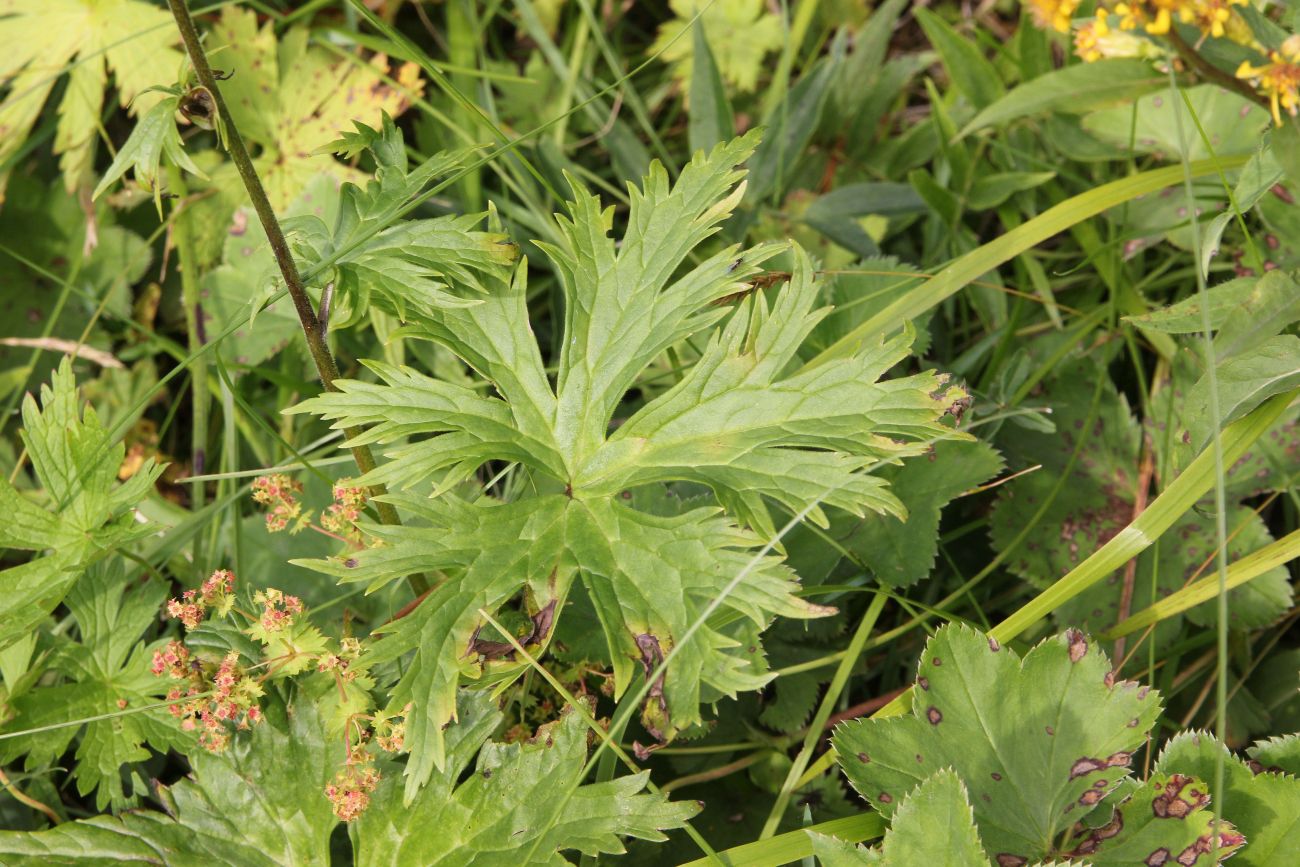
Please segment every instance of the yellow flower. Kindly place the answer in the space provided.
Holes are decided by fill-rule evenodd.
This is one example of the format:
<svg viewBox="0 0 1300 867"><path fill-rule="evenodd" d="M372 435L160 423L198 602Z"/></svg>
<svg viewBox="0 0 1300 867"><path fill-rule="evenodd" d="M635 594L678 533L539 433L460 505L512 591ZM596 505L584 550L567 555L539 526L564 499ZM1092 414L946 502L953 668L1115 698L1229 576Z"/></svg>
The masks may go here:
<svg viewBox="0 0 1300 867"><path fill-rule="evenodd" d="M1165 55L1161 48L1151 41L1131 33L1114 29L1105 9L1098 9L1095 20L1086 22L1077 28L1075 36L1075 54L1086 62L1092 62L1104 58L1136 58L1157 59Z"/></svg>
<svg viewBox="0 0 1300 867"><path fill-rule="evenodd" d="M1284 109L1290 116L1296 116L1300 108L1300 35L1293 35L1284 42L1279 50L1270 52L1269 63L1261 66L1254 66L1244 61L1236 71L1236 77L1248 80L1263 93L1269 97L1273 117L1277 126L1282 124L1281 113Z"/></svg>
<svg viewBox="0 0 1300 867"><path fill-rule="evenodd" d="M1235 14L1230 7L1238 5L1245 5L1246 0L1191 0L1180 5L1179 12L1180 20L1185 23L1194 24L1203 35L1221 39L1227 32L1227 26Z"/></svg>
<svg viewBox="0 0 1300 867"><path fill-rule="evenodd" d="M1063 33L1069 33L1071 18L1082 0L1028 0L1031 14L1037 26L1043 29L1051 28Z"/></svg>

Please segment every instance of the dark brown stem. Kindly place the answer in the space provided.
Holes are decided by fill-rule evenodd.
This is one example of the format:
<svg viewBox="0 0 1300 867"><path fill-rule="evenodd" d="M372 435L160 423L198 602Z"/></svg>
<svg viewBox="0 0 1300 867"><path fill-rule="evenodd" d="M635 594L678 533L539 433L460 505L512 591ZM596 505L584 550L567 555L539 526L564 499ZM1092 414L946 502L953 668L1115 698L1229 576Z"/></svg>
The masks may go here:
<svg viewBox="0 0 1300 867"><path fill-rule="evenodd" d="M316 366L321 383L326 390L338 391L334 383L338 376L338 369L277 218L247 149L226 106L217 79L208 61L195 25L184 0L167 0L200 84L212 94L219 122L224 128L226 145L265 232L272 251L296 310L308 347ZM350 448L358 469L363 473L370 473L377 466L368 446L360 445ZM391 503L374 502L381 522L393 525L401 523ZM430 587L424 575L414 574L407 577L414 592L423 593ZM368 488L371 499L387 492L381 484ZM357 428L347 428L344 433L352 439L362 432Z"/></svg>
<svg viewBox="0 0 1300 867"><path fill-rule="evenodd" d="M1166 36L1182 59L1192 67L1202 79L1212 82L1241 95L1267 110L1271 110L1269 101L1246 82L1215 66L1198 53L1194 47L1189 44L1171 27Z"/></svg>

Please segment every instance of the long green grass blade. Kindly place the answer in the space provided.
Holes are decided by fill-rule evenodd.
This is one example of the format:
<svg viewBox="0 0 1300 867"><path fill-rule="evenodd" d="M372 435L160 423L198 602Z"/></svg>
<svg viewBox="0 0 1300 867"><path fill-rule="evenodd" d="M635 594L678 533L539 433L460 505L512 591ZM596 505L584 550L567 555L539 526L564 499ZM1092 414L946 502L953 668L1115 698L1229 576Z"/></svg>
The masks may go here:
<svg viewBox="0 0 1300 867"><path fill-rule="evenodd" d="M934 307L978 278L1045 240L1110 208L1179 183L1183 177L1183 166L1177 165L1148 171L1106 184L1066 200L992 241L953 261L937 274L862 323L808 362L806 369L813 368L833 359L850 356L863 342L892 332ZM1188 169L1194 178L1239 168L1247 162L1249 156L1228 156L1192 162Z"/></svg>
<svg viewBox="0 0 1300 867"><path fill-rule="evenodd" d="M1098 636L1104 640L1114 640L1182 613L1217 596L1221 587L1218 573L1202 578L1122 621ZM1230 589L1240 586L1300 556L1300 529L1259 549L1233 563L1227 571L1226 587Z"/></svg>

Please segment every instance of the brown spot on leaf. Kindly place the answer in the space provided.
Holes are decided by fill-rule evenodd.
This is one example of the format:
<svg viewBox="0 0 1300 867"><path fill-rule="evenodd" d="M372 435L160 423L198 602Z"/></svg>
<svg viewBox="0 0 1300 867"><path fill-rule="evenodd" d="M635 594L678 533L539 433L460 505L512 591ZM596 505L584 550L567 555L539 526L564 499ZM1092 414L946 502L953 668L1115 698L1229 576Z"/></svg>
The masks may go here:
<svg viewBox="0 0 1300 867"><path fill-rule="evenodd" d="M1091 773L1105 769L1108 765L1100 759L1086 757L1081 757L1073 764L1068 779L1073 780Z"/></svg>
<svg viewBox="0 0 1300 867"><path fill-rule="evenodd" d="M1049 726L1045 726L1045 731L1047 735L1051 736L1055 736L1055 731L1052 726L1048 725Z"/></svg>
<svg viewBox="0 0 1300 867"><path fill-rule="evenodd" d="M941 658L936 657L932 659L932 666L938 667L942 665L942 661Z"/></svg>
<svg viewBox="0 0 1300 867"><path fill-rule="evenodd" d="M1209 801L1208 793L1198 786L1193 778L1179 774L1172 774L1163 787L1157 782L1155 786L1161 793L1152 801L1152 809L1155 816L1159 818L1183 819L1195 810L1205 805Z"/></svg>
<svg viewBox="0 0 1300 867"><path fill-rule="evenodd" d="M943 717L942 713L936 707L932 706L926 710L926 717L932 725L937 725L942 721Z"/></svg>
<svg viewBox="0 0 1300 867"><path fill-rule="evenodd" d="M1071 662L1076 663L1082 660L1088 650L1088 644L1085 636L1079 629L1071 629L1066 632L1066 636L1068 644L1068 651Z"/></svg>
<svg viewBox="0 0 1300 867"><path fill-rule="evenodd" d="M1028 862L1028 858L1021 856L1008 853L1000 853L994 857L999 867L1024 867Z"/></svg>
<svg viewBox="0 0 1300 867"><path fill-rule="evenodd" d="M917 678L917 684L920 688L924 690L929 690L930 684L927 677L921 676Z"/></svg>
<svg viewBox="0 0 1300 867"><path fill-rule="evenodd" d="M1104 797L1104 793L1099 789L1091 788L1084 791L1078 799L1078 803L1084 806L1092 806L1098 803Z"/></svg>
<svg viewBox="0 0 1300 867"><path fill-rule="evenodd" d="M858 761L865 764L871 762L868 754L864 752L858 752L857 757Z"/></svg>
<svg viewBox="0 0 1300 867"><path fill-rule="evenodd" d="M882 803L887 804L892 803L893 799L892 796L885 792L879 793L878 800Z"/></svg>
<svg viewBox="0 0 1300 867"><path fill-rule="evenodd" d="M1001 648L999 642L995 638L991 637L988 640L988 644L992 652L998 652Z"/></svg>
<svg viewBox="0 0 1300 867"><path fill-rule="evenodd" d="M991 778L995 781L1001 781L1003 778L1001 774L997 772L991 772Z"/></svg>
<svg viewBox="0 0 1300 867"><path fill-rule="evenodd" d="M1107 758L1106 763L1108 767L1126 767L1130 765L1132 756L1131 753L1121 751L1113 754Z"/></svg>
<svg viewBox="0 0 1300 867"><path fill-rule="evenodd" d="M1161 847L1151 853L1143 863L1148 867L1161 867L1167 863L1171 853L1167 848Z"/></svg>

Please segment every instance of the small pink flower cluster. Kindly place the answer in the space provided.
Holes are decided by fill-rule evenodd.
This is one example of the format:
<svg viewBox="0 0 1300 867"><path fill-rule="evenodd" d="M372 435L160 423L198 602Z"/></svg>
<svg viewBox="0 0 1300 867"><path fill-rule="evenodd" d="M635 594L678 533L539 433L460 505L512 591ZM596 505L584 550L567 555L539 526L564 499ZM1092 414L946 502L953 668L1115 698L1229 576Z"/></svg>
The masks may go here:
<svg viewBox="0 0 1300 867"><path fill-rule="evenodd" d="M169 617L179 619L187 629L194 629L201 623L210 607L215 609L220 617L228 613L234 602L234 574L227 570L217 570L204 582L199 590L185 590L180 598L173 598L166 603L166 611Z"/></svg>
<svg viewBox="0 0 1300 867"><path fill-rule="evenodd" d="M221 752L229 743L228 723L244 730L262 719L258 701L262 694L262 687L239 667L237 653L231 652L218 663L205 661L197 657L180 641L173 640L163 649L154 653L151 666L152 674L187 682L169 689L167 699L175 703L168 708L171 714L181 720L181 729L188 731L199 730L199 744L212 752ZM197 628L211 611L222 618L233 609L235 576L229 570L217 570L198 589L185 591L180 598L169 600L165 607L167 614L180 620L187 629Z"/></svg>
<svg viewBox="0 0 1300 867"><path fill-rule="evenodd" d="M292 479L283 473L258 477L252 484L253 498L256 502L269 508L266 518L267 531L278 532L287 528L292 522L298 525L302 516L301 505L297 500L297 494L301 493L303 487L301 482ZM294 526L296 531L301 526Z"/></svg>
<svg viewBox="0 0 1300 867"><path fill-rule="evenodd" d="M184 674L189 686L172 688L167 695L168 700L176 702L169 707L169 713L181 720L181 728L186 731L199 730L199 745L213 753L221 752L229 745L230 735L229 723L240 729L246 729L263 720L258 702L263 692L261 686L239 667L237 652L231 651L216 666L204 665L196 660L189 662ZM180 670L164 666L160 670L159 658L156 654L154 664L155 673L177 677ZM189 653L181 647L183 659L189 659ZM167 651L180 644L172 642Z"/></svg>
<svg viewBox="0 0 1300 867"><path fill-rule="evenodd" d="M324 653L318 661L317 670L321 672L334 671L342 682L352 682L361 671L352 667L361 654L361 644L358 638L348 636L341 639L339 653Z"/></svg>
<svg viewBox="0 0 1300 867"><path fill-rule="evenodd" d="M358 548L362 545L360 530L354 525L359 519L366 500L366 489L348 484L348 480L341 480L333 486L334 503L321 515L320 524L327 531L343 538Z"/></svg>
<svg viewBox="0 0 1300 867"><path fill-rule="evenodd" d="M370 794L378 785L381 775L375 764L375 754L366 747L372 736L380 751L395 753L404 749L406 725L405 718L412 707L408 704L399 714L391 715L379 710L373 717L354 716L348 724L349 735L346 761L332 782L326 785L324 792L338 818L343 821L353 821L369 806ZM365 722L369 718L369 728Z"/></svg>
<svg viewBox="0 0 1300 867"><path fill-rule="evenodd" d="M361 815L369 805L371 792L375 790L381 778L379 771L374 767L365 751L361 749L350 755L345 766L325 788L325 793L332 805L334 814L342 821L349 822Z"/></svg>
<svg viewBox="0 0 1300 867"><path fill-rule="evenodd" d="M264 591L258 591L254 597L255 601L264 607L258 621L266 633L278 632L292 625L296 616L302 613L304 609L303 603L299 597L288 595L277 589L269 588Z"/></svg>

